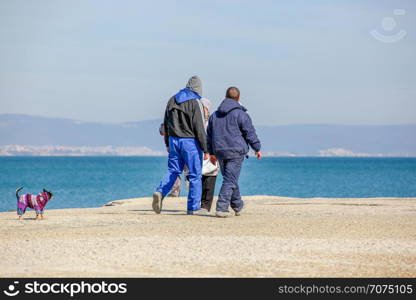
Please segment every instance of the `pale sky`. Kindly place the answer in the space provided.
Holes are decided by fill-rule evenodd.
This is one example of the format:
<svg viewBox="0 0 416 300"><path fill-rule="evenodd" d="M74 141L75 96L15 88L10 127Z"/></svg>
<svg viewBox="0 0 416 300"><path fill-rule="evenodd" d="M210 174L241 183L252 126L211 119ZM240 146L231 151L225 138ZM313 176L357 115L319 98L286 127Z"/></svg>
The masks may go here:
<svg viewBox="0 0 416 300"><path fill-rule="evenodd" d="M34 1L0 0L0 113L19 113L102 122L121 122L162 118L167 99L185 85L190 75L199 75L203 82L204 96L212 100L215 106L220 103L228 86L235 85L241 89L241 99L256 124L269 125L322 123L343 124L393 124L416 123L416 1L363 1L344 0L340 1L135 1L40 0ZM378 39L369 33L377 29Z"/></svg>

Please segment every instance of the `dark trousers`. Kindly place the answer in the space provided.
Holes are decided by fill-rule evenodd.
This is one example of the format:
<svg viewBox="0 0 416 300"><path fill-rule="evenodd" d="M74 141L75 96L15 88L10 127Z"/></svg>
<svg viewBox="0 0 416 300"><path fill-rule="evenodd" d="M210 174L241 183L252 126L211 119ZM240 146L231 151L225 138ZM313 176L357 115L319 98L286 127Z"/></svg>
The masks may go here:
<svg viewBox="0 0 416 300"><path fill-rule="evenodd" d="M217 176L202 176L202 190L201 207L206 209L210 212L211 208L213 200L216 181Z"/></svg>
<svg viewBox="0 0 416 300"><path fill-rule="evenodd" d="M218 211L227 212L230 205L233 210L239 212L243 208L244 204L243 200L241 198L238 182L241 170L242 164L244 160L244 156L236 158L230 159L219 159L220 168L223 176L223 181L219 195L216 210Z"/></svg>

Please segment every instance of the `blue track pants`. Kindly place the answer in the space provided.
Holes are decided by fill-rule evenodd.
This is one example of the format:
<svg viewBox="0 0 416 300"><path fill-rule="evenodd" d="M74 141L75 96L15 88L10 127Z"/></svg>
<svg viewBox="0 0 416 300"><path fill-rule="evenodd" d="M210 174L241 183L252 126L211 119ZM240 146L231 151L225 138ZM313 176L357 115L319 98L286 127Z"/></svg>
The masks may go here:
<svg viewBox="0 0 416 300"><path fill-rule="evenodd" d="M181 175L185 165L187 165L189 170L189 180L190 184L188 197L187 210L194 211L200 209L200 205L202 193L202 156L203 154L198 141L193 138L189 138L169 137L169 147L168 168L168 172L162 180L157 190L162 193L164 198L172 188L178 176Z"/></svg>

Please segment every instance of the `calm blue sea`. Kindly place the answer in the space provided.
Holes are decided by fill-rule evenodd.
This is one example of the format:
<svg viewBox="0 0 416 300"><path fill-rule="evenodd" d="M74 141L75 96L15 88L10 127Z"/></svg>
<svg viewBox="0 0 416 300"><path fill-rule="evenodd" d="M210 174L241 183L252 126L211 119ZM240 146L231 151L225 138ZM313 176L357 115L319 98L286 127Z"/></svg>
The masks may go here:
<svg viewBox="0 0 416 300"><path fill-rule="evenodd" d="M17 186L25 186L23 192L38 193L43 187L51 190L55 193L55 197L46 208L96 207L116 199L150 196L164 174L168 160L164 157L0 157L0 211L14 210L16 205L14 193ZM416 197L416 158L297 158L265 158L259 161L253 158L245 161L240 181L242 195L273 195L297 197ZM220 175L217 182L217 193L222 180Z"/></svg>

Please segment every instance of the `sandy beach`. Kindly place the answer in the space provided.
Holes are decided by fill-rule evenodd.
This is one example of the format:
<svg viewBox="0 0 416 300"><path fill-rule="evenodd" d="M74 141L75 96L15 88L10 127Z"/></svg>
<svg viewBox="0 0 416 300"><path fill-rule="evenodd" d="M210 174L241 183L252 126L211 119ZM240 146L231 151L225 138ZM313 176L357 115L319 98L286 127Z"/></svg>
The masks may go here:
<svg viewBox="0 0 416 300"><path fill-rule="evenodd" d="M416 277L416 198L386 198L340 199L319 198L307 199L261 196L245 197L246 207L243 216L224 219L207 216L186 216L186 198L167 198L164 203L164 210L160 216L153 213L150 198L140 198L114 201L112 205L95 208L46 210L44 221L34 221L34 211L28 211L22 220L18 221L15 212L0 212L0 277L228 277Z"/></svg>

